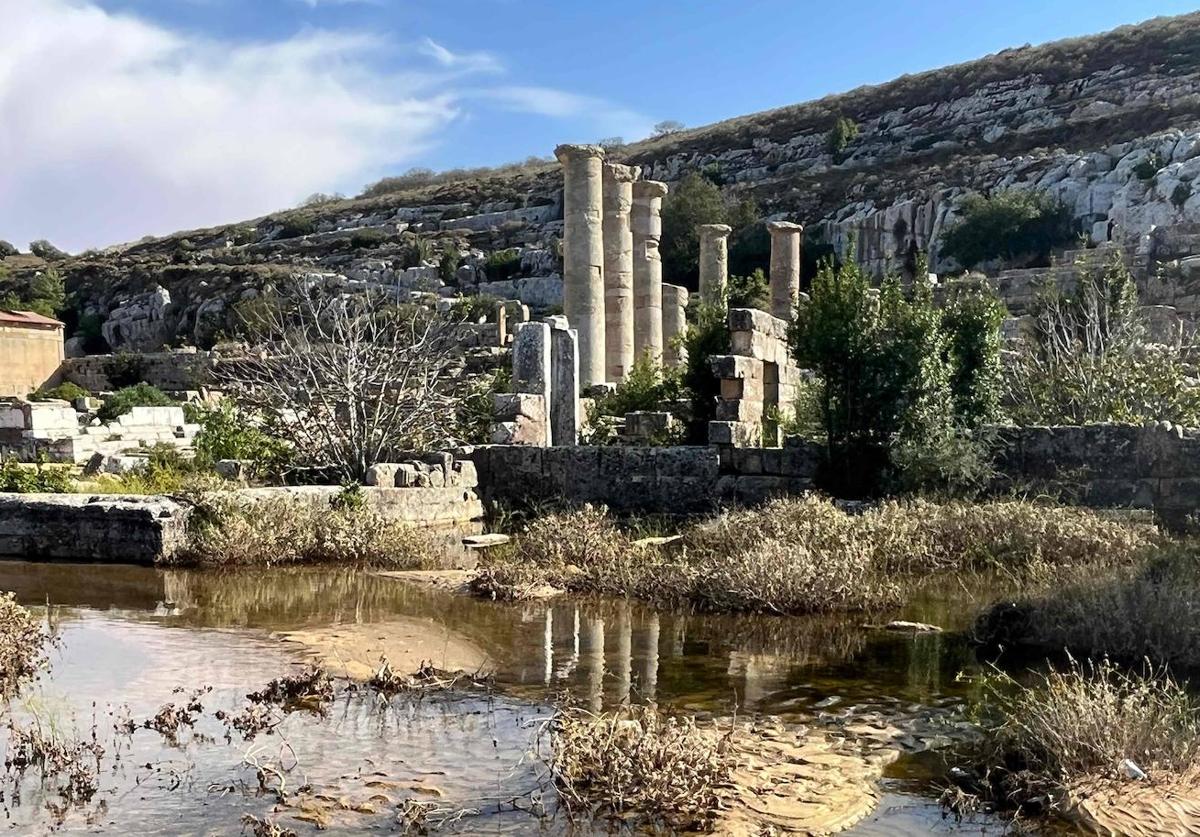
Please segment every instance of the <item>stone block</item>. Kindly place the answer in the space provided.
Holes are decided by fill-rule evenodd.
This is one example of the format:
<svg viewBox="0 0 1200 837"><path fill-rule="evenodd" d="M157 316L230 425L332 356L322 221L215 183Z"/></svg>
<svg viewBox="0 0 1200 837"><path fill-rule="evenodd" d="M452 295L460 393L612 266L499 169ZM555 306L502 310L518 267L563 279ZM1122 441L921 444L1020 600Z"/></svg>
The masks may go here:
<svg viewBox="0 0 1200 837"><path fill-rule="evenodd" d="M761 425L735 421L711 421L709 425L709 443L719 445L731 445L738 447L759 446L761 439Z"/></svg>
<svg viewBox="0 0 1200 837"><path fill-rule="evenodd" d="M657 448L655 458L655 470L659 480L667 478L692 478L710 482L715 481L720 467L720 459L718 451L710 446L673 446Z"/></svg>
<svg viewBox="0 0 1200 837"><path fill-rule="evenodd" d="M552 327L550 332L551 352L551 383L549 404L550 434L551 444L557 446L572 446L578 443L578 435L582 422L580 402L580 348L578 335L575 329ZM563 319L552 317L551 320Z"/></svg>
<svg viewBox="0 0 1200 837"><path fill-rule="evenodd" d="M741 399L732 401L720 400L716 402L715 416L716 420L724 422L761 423L764 416L764 406L762 400Z"/></svg>
<svg viewBox="0 0 1200 837"><path fill-rule="evenodd" d="M733 470L740 475L762 475L764 471L764 450L756 448L744 448L735 450L733 457Z"/></svg>
<svg viewBox="0 0 1200 837"><path fill-rule="evenodd" d="M776 476L741 476L736 479L735 497L739 501L746 504L758 504L775 497L790 494L790 480L784 477Z"/></svg>
<svg viewBox="0 0 1200 837"><path fill-rule="evenodd" d="M549 404L551 385L551 350L550 327L547 323L526 322L520 325L516 330L513 342L513 365L512 369L514 391L542 396Z"/></svg>
<svg viewBox="0 0 1200 837"><path fill-rule="evenodd" d="M543 457L545 479L550 490L573 502L606 502L614 486L600 477L600 447L574 447L552 447L545 450Z"/></svg>
<svg viewBox="0 0 1200 837"><path fill-rule="evenodd" d="M251 460L223 459L214 463L214 469L218 476L224 479L235 481L240 481L245 479L252 464ZM367 478L370 485L370 475L368 472Z"/></svg>
<svg viewBox="0 0 1200 837"><path fill-rule="evenodd" d="M454 467L454 484L457 486L473 488L479 485L479 477L478 470L475 463L470 460L456 460Z"/></svg>
<svg viewBox="0 0 1200 837"><path fill-rule="evenodd" d="M367 486L380 487L396 487L397 483L396 476L401 465L394 463L380 463L369 468L365 476L365 483Z"/></svg>
<svg viewBox="0 0 1200 837"><path fill-rule="evenodd" d="M518 417L524 417L533 421L544 422L546 418L546 402L544 396L519 392L517 393L498 393L494 395L494 407L496 416L501 420L509 421L514 420Z"/></svg>
<svg viewBox="0 0 1200 837"><path fill-rule="evenodd" d="M714 355L709 358L710 368L716 377L724 379L745 379L762 380L762 363L754 358L732 355Z"/></svg>

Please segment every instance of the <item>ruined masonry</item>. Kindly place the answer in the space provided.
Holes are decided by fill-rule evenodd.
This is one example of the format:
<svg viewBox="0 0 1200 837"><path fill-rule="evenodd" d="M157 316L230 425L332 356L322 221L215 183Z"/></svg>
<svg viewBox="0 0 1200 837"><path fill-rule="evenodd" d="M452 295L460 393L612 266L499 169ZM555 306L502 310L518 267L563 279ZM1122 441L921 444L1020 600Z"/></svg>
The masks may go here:
<svg viewBox="0 0 1200 837"><path fill-rule="evenodd" d="M564 310L569 321L578 330L580 351L580 374L584 387L605 382L605 308L602 179L603 148L589 145L561 145L554 152L564 169L564 231L563 235L564 281Z"/></svg>
<svg viewBox="0 0 1200 837"><path fill-rule="evenodd" d="M603 229L604 251L605 339L605 361L607 381L616 383L623 380L632 367L635 359L634 341L633 233L631 223L631 214L633 202L633 185L639 170L633 167L605 162L603 173L603 198L604 214Z"/></svg>
<svg viewBox="0 0 1200 837"><path fill-rule="evenodd" d="M719 305L723 303L726 296L728 280L728 237L732 230L730 226L723 224L705 224L698 227L700 248L699 265L699 292L702 302L709 305Z"/></svg>
<svg viewBox="0 0 1200 837"><path fill-rule="evenodd" d="M770 285L771 313L777 318L790 321L799 296L802 264L802 242L804 229L802 225L788 222L776 221L767 224L771 239L770 272L769 281Z"/></svg>

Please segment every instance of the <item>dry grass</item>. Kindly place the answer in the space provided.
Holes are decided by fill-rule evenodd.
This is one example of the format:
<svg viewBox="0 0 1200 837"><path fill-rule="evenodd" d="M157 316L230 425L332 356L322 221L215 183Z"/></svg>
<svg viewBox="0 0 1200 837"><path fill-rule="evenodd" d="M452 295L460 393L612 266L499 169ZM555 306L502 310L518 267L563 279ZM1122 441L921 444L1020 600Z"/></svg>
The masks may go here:
<svg viewBox="0 0 1200 837"><path fill-rule="evenodd" d="M29 610L16 603L13 593L0 593L0 699L8 699L17 694L24 683L35 676L45 662L45 648L50 638Z"/></svg>
<svg viewBox="0 0 1200 837"><path fill-rule="evenodd" d="M272 500L250 503L220 498L203 500L195 511L188 545L180 552L174 563L219 566L333 564L411 569L436 568L439 553L429 538L417 528L384 517L367 509L351 508L328 509L285 500Z"/></svg>
<svg viewBox="0 0 1200 837"><path fill-rule="evenodd" d="M1189 668L1200 667L1200 566L1194 548L1177 546L1166 550L1141 567L1116 567L1100 573L1086 566L1055 578L1055 583L1039 585L1046 591L1019 601L997 604L979 616L975 630L980 639L993 646L1023 646L1047 649L1068 649L1077 655L1107 656L1133 663L1147 657L1156 663Z"/></svg>
<svg viewBox="0 0 1200 837"><path fill-rule="evenodd" d="M732 511L683 529L681 542L664 550L638 544L600 508L588 507L572 512L550 514L535 521L508 552L491 558L473 585L477 591L495 598L530 598L548 586L575 592L630 596L663 603L689 605L713 611L792 613L865 610L896 605L902 598L904 588L934 572L980 570L999 567L1016 575L1046 573L1048 568L1129 564L1158 538L1153 527L1116 522L1084 510L1013 502L976 504L886 503L858 515L847 514L829 501L813 496L775 500L757 509Z"/></svg>
<svg viewBox="0 0 1200 837"><path fill-rule="evenodd" d="M576 709L562 711L552 721L550 765L561 804L574 816L635 817L676 831L702 829L709 826L718 808L718 788L727 782L734 763L729 748L732 732L700 727L693 718L666 717L653 708L630 708L600 716Z"/></svg>

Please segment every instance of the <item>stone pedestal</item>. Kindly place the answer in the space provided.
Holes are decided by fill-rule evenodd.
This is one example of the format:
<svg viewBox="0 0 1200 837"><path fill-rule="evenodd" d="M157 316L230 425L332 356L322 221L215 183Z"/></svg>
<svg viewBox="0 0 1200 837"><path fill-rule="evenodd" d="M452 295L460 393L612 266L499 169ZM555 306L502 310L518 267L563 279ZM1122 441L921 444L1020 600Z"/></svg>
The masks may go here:
<svg viewBox="0 0 1200 837"><path fill-rule="evenodd" d="M549 324L528 322L518 325L513 341L513 396L497 395L495 407L498 423L493 430L493 441L497 443L527 444L541 446L550 445L550 431L547 413L551 402L551 332Z"/></svg>
<svg viewBox="0 0 1200 837"><path fill-rule="evenodd" d="M662 314L662 264L659 250L662 228L661 217L662 199L667 193L667 187L664 183L646 180L633 183L632 220L634 253L633 270L635 309L634 349L638 358L648 355L656 365L661 363L663 351Z"/></svg>
<svg viewBox="0 0 1200 837"><path fill-rule="evenodd" d="M635 358L634 346L633 233L631 223L631 213L633 201L633 182L637 179L638 168L606 162L603 167L603 210L605 330L605 369L607 382L615 383L622 381L631 369Z"/></svg>
<svg viewBox="0 0 1200 837"><path fill-rule="evenodd" d="M728 238L732 227L722 224L705 224L698 227L700 248L699 263L699 291L702 302L707 305L724 305L728 279Z"/></svg>
<svg viewBox="0 0 1200 837"><path fill-rule="evenodd" d="M555 155L563 166L564 180L564 218L563 251L564 311L572 327L578 330L581 380L585 387L605 382L604 289L604 255L602 221L602 173L603 149L593 145L563 145L556 148Z"/></svg>
<svg viewBox="0 0 1200 837"><path fill-rule="evenodd" d="M804 228L801 224L776 221L766 224L771 236L770 279L771 313L778 318L789 321L793 319L795 306L799 295L802 263L802 239Z"/></svg>
<svg viewBox="0 0 1200 837"><path fill-rule="evenodd" d="M680 345L687 327L686 310L689 299L689 292L685 287L669 284L662 284L663 306L663 365L668 368L682 367L686 362L686 350Z"/></svg>

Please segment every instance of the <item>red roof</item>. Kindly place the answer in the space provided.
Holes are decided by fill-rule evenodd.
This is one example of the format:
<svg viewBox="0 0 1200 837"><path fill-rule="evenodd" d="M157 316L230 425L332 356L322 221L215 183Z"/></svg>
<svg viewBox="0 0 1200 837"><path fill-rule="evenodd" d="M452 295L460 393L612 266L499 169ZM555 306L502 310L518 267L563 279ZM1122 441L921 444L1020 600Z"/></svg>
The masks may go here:
<svg viewBox="0 0 1200 837"><path fill-rule="evenodd" d="M0 309L0 323L11 325L39 327L54 327L61 328L65 325L61 321L29 311L20 311Z"/></svg>

